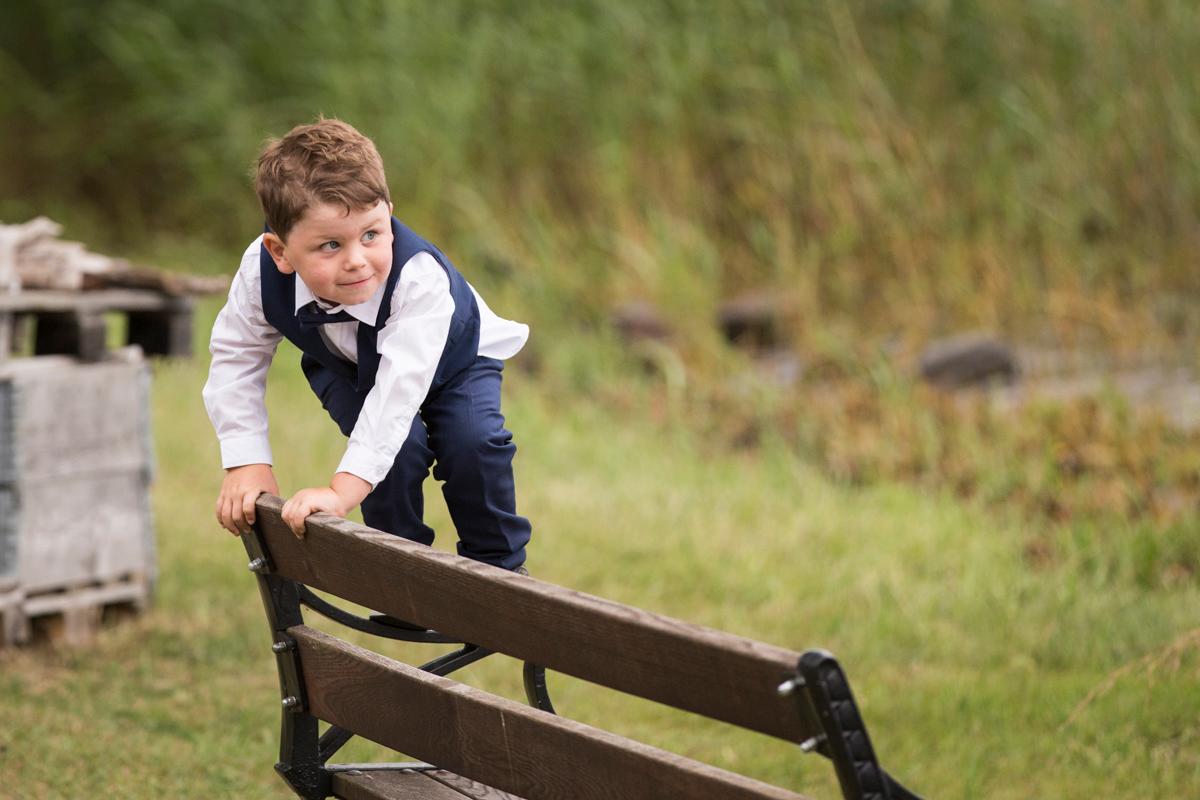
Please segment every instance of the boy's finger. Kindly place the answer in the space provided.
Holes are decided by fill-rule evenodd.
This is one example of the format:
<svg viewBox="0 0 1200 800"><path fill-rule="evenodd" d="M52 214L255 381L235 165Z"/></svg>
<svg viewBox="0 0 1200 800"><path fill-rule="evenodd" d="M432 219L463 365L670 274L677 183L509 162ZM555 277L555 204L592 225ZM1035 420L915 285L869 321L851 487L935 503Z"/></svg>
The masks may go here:
<svg viewBox="0 0 1200 800"><path fill-rule="evenodd" d="M282 519L291 531L300 538L301 534L297 529L296 512L296 505L293 497L284 503L281 513Z"/></svg>
<svg viewBox="0 0 1200 800"><path fill-rule="evenodd" d="M247 524L247 528L246 532L249 532L249 528L255 523L255 516L257 492L251 492L246 493L242 500L242 507L243 517Z"/></svg>
<svg viewBox="0 0 1200 800"><path fill-rule="evenodd" d="M288 527L297 538L303 538L304 530L304 525L303 520L294 516L284 519Z"/></svg>
<svg viewBox="0 0 1200 800"><path fill-rule="evenodd" d="M306 532L305 519L311 512L311 507L307 504L298 504L293 511L293 522L292 529L297 538L303 538Z"/></svg>
<svg viewBox="0 0 1200 800"><path fill-rule="evenodd" d="M242 506L235 496L235 498L231 498L230 505L231 520L233 524L233 530L236 535L246 530Z"/></svg>
<svg viewBox="0 0 1200 800"><path fill-rule="evenodd" d="M222 527L234 535L236 535L236 530L234 526L232 512L232 504L231 499L226 497L222 499L221 507L219 513L219 519Z"/></svg>
<svg viewBox="0 0 1200 800"><path fill-rule="evenodd" d="M298 538L303 538L305 531L305 525L304 521L308 513L308 509L306 505L297 504L296 508L293 508L292 515L291 529Z"/></svg>

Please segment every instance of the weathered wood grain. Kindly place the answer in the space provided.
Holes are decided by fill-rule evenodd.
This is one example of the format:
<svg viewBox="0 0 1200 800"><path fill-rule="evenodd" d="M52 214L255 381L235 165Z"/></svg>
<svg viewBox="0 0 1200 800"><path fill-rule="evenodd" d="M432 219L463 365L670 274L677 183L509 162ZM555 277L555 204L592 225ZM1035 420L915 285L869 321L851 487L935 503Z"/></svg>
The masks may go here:
<svg viewBox="0 0 1200 800"><path fill-rule="evenodd" d="M266 494L258 499L258 525L277 573L376 610L548 668L629 693L796 742L821 732L812 710L776 693L780 682L794 674L798 653L615 603L462 558L324 514L308 518L306 538L298 540L280 519L281 499Z"/></svg>
<svg viewBox="0 0 1200 800"><path fill-rule="evenodd" d="M0 294L0 311L23 313L79 311L103 312L110 311L164 310L176 307L181 299L166 295L159 292L141 289L107 289L84 292L61 290L41 290L33 289L14 293Z"/></svg>
<svg viewBox="0 0 1200 800"><path fill-rule="evenodd" d="M193 320L190 301L166 311L143 311L129 312L127 316L127 339L129 343L140 347L148 355L157 356L188 357L192 355L192 342Z"/></svg>
<svg viewBox="0 0 1200 800"><path fill-rule="evenodd" d="M129 613L146 608L150 597L150 583L142 575L129 575L120 580L99 584L67 587L55 586L52 592L28 594L24 585L10 592L0 592L0 646L12 645L43 637L51 641L71 646L85 645L93 639L106 615L124 612Z"/></svg>
<svg viewBox="0 0 1200 800"><path fill-rule="evenodd" d="M103 315L95 312L66 311L40 314L35 326L34 349L35 355L65 354L89 363L100 361L105 353L107 337L107 325Z"/></svg>
<svg viewBox="0 0 1200 800"><path fill-rule="evenodd" d="M15 331L15 315L0 311L0 362L8 359L14 347L20 340ZM0 296L3 296L3 276L0 274Z"/></svg>
<svg viewBox="0 0 1200 800"><path fill-rule="evenodd" d="M333 789L335 796L344 800L467 800L468 796L420 772L393 770L382 771L372 770L352 773L336 773L333 777Z"/></svg>
<svg viewBox="0 0 1200 800"><path fill-rule="evenodd" d="M123 580L52 593L25 595L22 604L23 611L30 616L37 616L77 607L91 607L99 610L110 605L122 604L145 605L149 599L149 583L142 575L131 575Z"/></svg>
<svg viewBox="0 0 1200 800"><path fill-rule="evenodd" d="M472 800L524 800L516 795L507 793L462 776L442 770L435 770L428 773L430 777L454 789Z"/></svg>
<svg viewBox="0 0 1200 800"><path fill-rule="evenodd" d="M533 800L752 800L798 800L799 795L508 700L386 658L301 624L288 629L300 653L309 713L395 749L487 785Z"/></svg>
<svg viewBox="0 0 1200 800"><path fill-rule="evenodd" d="M0 578L0 646L9 646L29 639L28 620L20 607L24 599L24 594L16 584L10 579Z"/></svg>

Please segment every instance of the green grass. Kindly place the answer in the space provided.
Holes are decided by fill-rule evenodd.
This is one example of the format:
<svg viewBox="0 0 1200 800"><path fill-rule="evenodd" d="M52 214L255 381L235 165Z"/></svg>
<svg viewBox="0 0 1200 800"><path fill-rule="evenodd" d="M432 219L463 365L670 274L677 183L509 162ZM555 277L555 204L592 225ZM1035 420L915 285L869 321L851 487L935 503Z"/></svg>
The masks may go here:
<svg viewBox="0 0 1200 800"><path fill-rule="evenodd" d="M1011 520L944 495L886 483L860 490L832 483L782 446L731 454L699 436L681 419L653 414L654 392L632 386L620 408L591 396L558 396L520 369L518 360L509 371L505 409L520 446L517 464L522 508L536 523L530 565L541 579L796 649L819 646L836 652L848 670L884 765L926 797L1055 798L1190 796L1200 790L1196 585L1151 589L1065 566L1033 570L1022 555L1026 532ZM278 691L264 618L240 542L217 528L211 508L221 473L199 396L206 362L159 364L154 396L159 475L153 492L161 558L155 608L138 620L104 630L91 648L74 651L37 648L0 653L0 797L288 797L270 768L276 755ZM822 797L838 796L828 764L779 743L552 674L552 691L560 711L587 722ZM287 356L273 371L269 400L284 491L322 479L340 455L340 440ZM509 696L520 696L517 665L499 660L471 668L470 682ZM391 757L368 743L354 743L343 759ZM449 531L445 510L430 484L433 527ZM383 648L394 655L421 657L412 645ZM437 546L453 546L444 532Z"/></svg>

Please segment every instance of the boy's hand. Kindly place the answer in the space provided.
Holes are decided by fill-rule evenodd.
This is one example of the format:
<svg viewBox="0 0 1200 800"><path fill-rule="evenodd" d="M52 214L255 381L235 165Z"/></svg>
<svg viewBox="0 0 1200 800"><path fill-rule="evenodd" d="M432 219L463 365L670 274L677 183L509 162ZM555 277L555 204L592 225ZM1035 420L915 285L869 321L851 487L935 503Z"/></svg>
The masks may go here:
<svg viewBox="0 0 1200 800"><path fill-rule="evenodd" d="M298 538L303 538L305 531L304 521L310 514L320 512L328 513L343 518L364 499L371 490L370 483L349 473L339 472L334 477L329 487L317 487L301 490L286 501L282 510L282 519Z"/></svg>
<svg viewBox="0 0 1200 800"><path fill-rule="evenodd" d="M216 516L222 527L236 535L249 532L255 521L255 502L258 496L264 492L278 494L278 485L269 464L250 464L232 468L227 470L216 504Z"/></svg>

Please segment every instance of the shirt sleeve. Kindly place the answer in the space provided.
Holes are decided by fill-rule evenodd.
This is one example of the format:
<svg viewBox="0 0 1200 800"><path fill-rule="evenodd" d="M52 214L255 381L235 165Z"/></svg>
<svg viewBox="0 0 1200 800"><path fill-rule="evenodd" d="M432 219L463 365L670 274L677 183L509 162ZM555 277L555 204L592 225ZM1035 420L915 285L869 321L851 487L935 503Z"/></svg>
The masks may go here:
<svg viewBox="0 0 1200 800"><path fill-rule="evenodd" d="M409 433L413 420L427 396L444 350L455 308L447 274L432 255L422 252L414 256L404 266L392 297L391 312L376 338L380 359L375 384L368 393L338 471L351 473L375 486L386 476Z"/></svg>
<svg viewBox="0 0 1200 800"><path fill-rule="evenodd" d="M220 443L222 465L225 469L254 463L273 463L268 434L268 419L264 400L267 372L282 335L266 321L262 308L259 274L259 238L247 250L233 279L227 301L214 322L209 348L212 358L208 379L203 390L204 403Z"/></svg>

